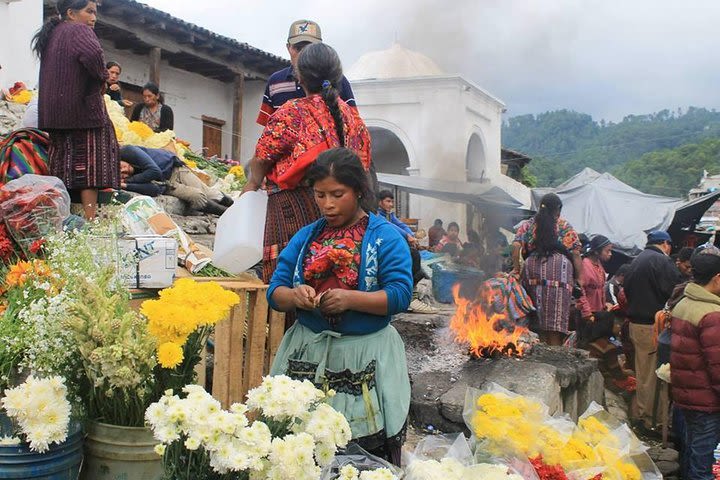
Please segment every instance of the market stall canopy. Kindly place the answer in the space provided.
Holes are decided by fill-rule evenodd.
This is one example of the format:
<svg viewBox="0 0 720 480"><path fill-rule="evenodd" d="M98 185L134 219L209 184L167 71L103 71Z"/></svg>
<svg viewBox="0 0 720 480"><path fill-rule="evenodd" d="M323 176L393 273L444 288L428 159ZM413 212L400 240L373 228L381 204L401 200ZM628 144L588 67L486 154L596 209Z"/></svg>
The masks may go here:
<svg viewBox="0 0 720 480"><path fill-rule="evenodd" d="M461 182L433 179L416 176L377 173L378 182L382 184L391 185L412 194L420 195L448 202L472 204L480 208L493 208L518 210L522 205L510 195L500 188L487 183Z"/></svg>
<svg viewBox="0 0 720 480"><path fill-rule="evenodd" d="M646 241L646 232L657 229L668 230L677 211L683 204L682 199L646 194L622 182L608 173L601 174L587 167L581 172L556 188L532 189L532 206L536 211L543 195L550 192L556 193L563 201L562 215L570 222L577 231L590 235L602 234L610 238L619 250L631 254L635 253L644 248Z"/></svg>

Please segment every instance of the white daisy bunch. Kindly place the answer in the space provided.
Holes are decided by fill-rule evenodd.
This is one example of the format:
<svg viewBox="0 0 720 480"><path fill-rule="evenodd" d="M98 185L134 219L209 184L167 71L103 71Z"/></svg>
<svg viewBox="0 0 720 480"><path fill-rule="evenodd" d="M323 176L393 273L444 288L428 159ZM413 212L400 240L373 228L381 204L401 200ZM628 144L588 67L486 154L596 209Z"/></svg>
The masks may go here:
<svg viewBox="0 0 720 480"><path fill-rule="evenodd" d="M321 403L312 411L302 416L301 422L296 424L292 427L292 431L296 433L306 433L312 436L316 444L315 453L315 457L318 464L323 467L329 464L333 459L337 449L346 447L352 436L351 429L346 417L326 403Z"/></svg>
<svg viewBox="0 0 720 480"><path fill-rule="evenodd" d="M67 389L63 379L57 376L44 379L37 378L31 375L24 383L15 388L5 390L5 396L2 400L2 404L10 418L14 420L19 426L19 433L29 445L31 450L41 453L46 452L52 443L59 444L64 442L67 438L71 412L71 405L67 398Z"/></svg>
<svg viewBox="0 0 720 480"><path fill-rule="evenodd" d="M360 472L357 468L351 465L345 465L340 471L340 475L336 480L398 480L398 477L394 475L392 471L386 468L382 468Z"/></svg>
<svg viewBox="0 0 720 480"><path fill-rule="evenodd" d="M447 480L463 480L469 478L476 478L486 480L523 480L520 475L509 472L509 468L505 465L481 464L466 466L457 460L452 458L445 458L440 461L432 460L417 460L410 463L406 470L406 480L434 480L438 479Z"/></svg>
<svg viewBox="0 0 720 480"><path fill-rule="evenodd" d="M183 399L169 391L157 402L151 405L146 412L146 421L153 431L154 437L162 443L155 448L158 454L163 455L167 447L178 441L182 441L185 449L194 451L202 449L209 457L211 467L218 473L236 472L261 469L264 465L262 461L270 451L272 438L268 427L263 422L255 422L250 426L246 414L248 408L241 404L235 404L227 411L222 409L220 403L216 400L201 387L196 385L188 385L183 389L187 396Z"/></svg>
<svg viewBox="0 0 720 480"><path fill-rule="evenodd" d="M320 478L321 469L314 460L315 441L307 432L297 434L289 434L282 438L273 438L271 450L263 471L251 476L251 480L284 480L288 479L299 480L316 480Z"/></svg>
<svg viewBox="0 0 720 480"><path fill-rule="evenodd" d="M308 380L298 381L284 375L265 377L261 385L248 392L247 406L252 410L260 410L263 416L278 421L294 420L301 417L326 398L326 395Z"/></svg>

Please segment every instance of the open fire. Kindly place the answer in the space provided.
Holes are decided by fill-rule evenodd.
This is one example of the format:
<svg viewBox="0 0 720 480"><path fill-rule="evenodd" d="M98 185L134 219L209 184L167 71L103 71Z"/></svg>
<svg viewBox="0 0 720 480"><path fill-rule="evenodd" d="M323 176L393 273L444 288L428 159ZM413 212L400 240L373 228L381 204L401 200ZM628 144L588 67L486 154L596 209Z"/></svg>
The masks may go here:
<svg viewBox="0 0 720 480"><path fill-rule="evenodd" d="M456 311L449 325L455 336L455 341L469 346L470 354L478 358L500 356L522 356L531 348L533 335L526 327L518 326L509 316L501 299L497 298L493 290L484 285L480 289L476 298L472 300L467 299L460 296L460 285L455 285L453 292L456 307Z"/></svg>

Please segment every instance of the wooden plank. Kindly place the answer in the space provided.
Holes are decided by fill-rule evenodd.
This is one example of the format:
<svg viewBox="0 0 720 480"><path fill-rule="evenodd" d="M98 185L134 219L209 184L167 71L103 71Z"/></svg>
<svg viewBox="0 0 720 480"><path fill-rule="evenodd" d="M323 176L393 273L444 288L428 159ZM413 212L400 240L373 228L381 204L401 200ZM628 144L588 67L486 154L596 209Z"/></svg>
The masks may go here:
<svg viewBox="0 0 720 480"><path fill-rule="evenodd" d="M265 348L267 331L268 313L269 306L263 292L255 291L250 294L250 306L248 314L248 325L245 356L245 375L243 381L243 386L244 394L261 383L265 366Z"/></svg>
<svg viewBox="0 0 720 480"><path fill-rule="evenodd" d="M242 116L244 89L244 74L235 75L233 98L233 112L232 135L232 147L231 154L233 159L239 161L241 160L241 154L242 140L241 136L242 132Z"/></svg>
<svg viewBox="0 0 720 480"><path fill-rule="evenodd" d="M234 290L240 297L240 302L234 309L235 314L231 315L230 347L230 351L227 382L229 386L228 395L228 406L233 403L244 400L243 382L244 372L244 338L247 318L248 298L244 290Z"/></svg>
<svg viewBox="0 0 720 480"><path fill-rule="evenodd" d="M231 326L232 318L235 314L235 307L231 312L229 318L222 320L215 325L215 345L212 395L222 404L223 408L229 407L229 369L231 350Z"/></svg>
<svg viewBox="0 0 720 480"><path fill-rule="evenodd" d="M285 314L274 310L270 310L269 317L269 328L268 341L265 370L265 374L269 374L270 370L280 344L284 335L285 327Z"/></svg>
<svg viewBox="0 0 720 480"><path fill-rule="evenodd" d="M240 61L229 61L195 47L195 43L202 43L202 35L197 32L191 32L194 39L192 44L182 44L168 34L169 30L165 31L154 31L150 29L138 30L133 28L132 24L120 16L100 16L98 23L101 25L110 27L124 31L129 35L134 35L139 42L161 48L168 53L176 54L182 52L213 64L225 66L230 70L236 73L244 73L258 79L266 80L268 75L253 68L245 68L244 64ZM183 32L183 42L187 39L188 32ZM241 52L244 57L245 52Z"/></svg>
<svg viewBox="0 0 720 480"><path fill-rule="evenodd" d="M160 66L162 49L159 47L154 47L150 49L149 58L149 80L159 86L160 84Z"/></svg>

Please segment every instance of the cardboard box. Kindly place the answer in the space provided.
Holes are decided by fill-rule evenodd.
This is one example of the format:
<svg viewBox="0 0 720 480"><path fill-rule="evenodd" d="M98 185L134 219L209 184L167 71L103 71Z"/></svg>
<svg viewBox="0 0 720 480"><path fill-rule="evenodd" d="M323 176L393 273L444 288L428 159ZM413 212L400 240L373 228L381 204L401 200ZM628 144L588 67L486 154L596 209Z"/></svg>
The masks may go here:
<svg viewBox="0 0 720 480"><path fill-rule="evenodd" d="M158 289L170 287L173 283L178 260L177 256L178 248L177 242L174 238L170 238L157 235L133 235L118 239L120 253L123 259L120 273L125 285L131 288L143 288Z"/></svg>

